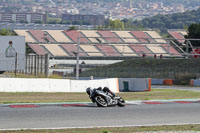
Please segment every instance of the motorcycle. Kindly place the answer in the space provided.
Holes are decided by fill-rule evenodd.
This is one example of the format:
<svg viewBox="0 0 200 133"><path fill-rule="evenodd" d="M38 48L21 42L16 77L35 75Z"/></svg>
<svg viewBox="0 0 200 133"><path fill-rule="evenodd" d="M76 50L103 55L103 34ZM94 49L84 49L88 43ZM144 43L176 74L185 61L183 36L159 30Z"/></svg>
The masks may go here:
<svg viewBox="0 0 200 133"><path fill-rule="evenodd" d="M100 88L95 89L91 89L90 87L86 89L86 91L90 98L92 102L97 104L98 107L103 107L114 106L118 105L120 107L124 107L125 105L125 101L122 97L118 96L117 96L113 93L110 91L104 91Z"/></svg>

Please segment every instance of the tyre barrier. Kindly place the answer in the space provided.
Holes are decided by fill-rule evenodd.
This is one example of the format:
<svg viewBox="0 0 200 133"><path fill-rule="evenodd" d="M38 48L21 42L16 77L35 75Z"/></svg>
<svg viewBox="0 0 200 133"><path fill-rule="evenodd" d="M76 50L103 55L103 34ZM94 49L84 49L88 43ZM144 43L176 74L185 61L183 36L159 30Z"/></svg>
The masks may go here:
<svg viewBox="0 0 200 133"><path fill-rule="evenodd" d="M171 79L166 79L162 82L164 82L164 85L173 85L173 80Z"/></svg>

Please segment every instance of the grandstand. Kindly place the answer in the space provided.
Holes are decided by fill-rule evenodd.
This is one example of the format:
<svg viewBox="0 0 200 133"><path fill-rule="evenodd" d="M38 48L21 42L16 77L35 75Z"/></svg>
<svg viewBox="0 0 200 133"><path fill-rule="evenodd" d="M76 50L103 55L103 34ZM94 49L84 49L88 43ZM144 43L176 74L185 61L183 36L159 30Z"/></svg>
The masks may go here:
<svg viewBox="0 0 200 133"><path fill-rule="evenodd" d="M124 56L133 56L137 57L138 56L135 52L134 50L133 50L128 46L124 44L124 45L119 44L121 45L118 44L113 44L114 47Z"/></svg>
<svg viewBox="0 0 200 133"><path fill-rule="evenodd" d="M121 38L122 38L123 41L127 43L138 43L139 41L133 36L128 32L130 31L112 31L116 34Z"/></svg>
<svg viewBox="0 0 200 133"><path fill-rule="evenodd" d="M64 59L65 57L74 59L76 55L77 50L77 46L79 45L79 54L81 58L93 59L101 57L105 57L103 59L116 59L140 57L157 55L158 56L162 54L163 58L177 57L181 57L181 53L167 41L163 38L155 31L112 31L100 30L102 31L94 30L14 30L17 35L21 36L25 36L27 45L32 51L34 53L38 55L44 55L45 53L49 53L51 57L56 58L60 58ZM172 31L168 32L173 34L171 35L177 35L175 39L180 39L186 32L182 31L178 32ZM80 42L78 43L78 38L80 38Z"/></svg>
<svg viewBox="0 0 200 133"><path fill-rule="evenodd" d="M164 48L167 52L168 53L173 54L171 55L181 56L181 54L173 47L167 44L161 44L162 48Z"/></svg>
<svg viewBox="0 0 200 133"><path fill-rule="evenodd" d="M174 39L171 43L170 40L164 38L155 31L118 31L96 30L14 30L15 33L20 36L25 36L25 40L28 48L27 52L37 55L42 56L49 54L50 58L49 63L50 71L61 71L70 74L76 71L75 70L78 56L79 55L80 62L80 67L83 71L92 68L122 61L127 59L148 57L153 58L167 58L176 57L180 58L184 57L184 53L180 49L174 42L177 43L175 40L183 41L181 37L187 33L183 31L176 32L174 30L171 35ZM31 65L31 69L37 67L33 67L29 62L28 64ZM55 65L58 68L54 69ZM34 65L33 61L29 61L33 63Z"/></svg>
<svg viewBox="0 0 200 133"><path fill-rule="evenodd" d="M110 45L104 44L97 44L97 46L96 44L97 48L101 50L104 54L104 55L114 57L116 56L120 57L121 56L120 52L115 49L115 48Z"/></svg>
<svg viewBox="0 0 200 133"><path fill-rule="evenodd" d="M151 36L150 36L146 33L142 31L131 31L130 33L137 38L138 38L138 40L142 43L155 43L155 41L152 37L151 39Z"/></svg>
<svg viewBox="0 0 200 133"><path fill-rule="evenodd" d="M138 44L130 44L129 46L135 51L137 51L135 52L141 56L147 56L145 55L149 56L152 56L153 55L152 51L145 46L146 45Z"/></svg>
<svg viewBox="0 0 200 133"><path fill-rule="evenodd" d="M106 40L106 42L111 43L120 43L123 41L121 39L116 36L113 32L109 31L99 31L96 33L100 34L102 38Z"/></svg>
<svg viewBox="0 0 200 133"><path fill-rule="evenodd" d="M52 43L55 43L55 41L48 33L41 30L29 30L28 32L30 33L33 38L39 42L44 43L50 43L48 42Z"/></svg>
<svg viewBox="0 0 200 133"><path fill-rule="evenodd" d="M63 56L69 56L59 45L55 44L49 44L51 45L47 44L39 44L42 46L54 57L58 56L62 57Z"/></svg>
<svg viewBox="0 0 200 133"><path fill-rule="evenodd" d="M73 44L63 44L59 45L71 56L74 57L72 56L76 56L75 53L76 55L77 49L77 45ZM80 55L79 53L79 55L83 57L87 57L88 55L84 52L83 51L83 50L79 48Z"/></svg>
<svg viewBox="0 0 200 133"><path fill-rule="evenodd" d="M103 56L105 55L101 52L103 51L98 50L94 45L89 44L87 45L80 45L80 46L89 56L96 57Z"/></svg>
<svg viewBox="0 0 200 133"><path fill-rule="evenodd" d="M37 55L41 55L41 56L46 54L47 53L49 52L46 52L44 48L37 44L28 44L28 45L36 54Z"/></svg>
<svg viewBox="0 0 200 133"><path fill-rule="evenodd" d="M183 36L187 35L187 32L182 30L168 30L169 35L173 38L177 40L179 43L183 44L185 41L185 37Z"/></svg>
<svg viewBox="0 0 200 133"><path fill-rule="evenodd" d="M153 38L154 38L156 42L161 43L167 43L157 32L153 31L143 31L148 34Z"/></svg>
<svg viewBox="0 0 200 133"><path fill-rule="evenodd" d="M150 49L155 55L160 56L158 55L171 56L167 53L168 52L164 50L160 45L154 44L149 44L145 46Z"/></svg>
<svg viewBox="0 0 200 133"><path fill-rule="evenodd" d="M105 43L105 39L104 41L99 34L98 35L97 31L93 30L84 30L86 31L83 30L78 32L82 32L85 36L86 37L91 41L89 42L96 43Z"/></svg>
<svg viewBox="0 0 200 133"><path fill-rule="evenodd" d="M55 39L53 40L56 40L56 42L70 43L72 43L72 41L64 34L62 30L49 30L47 31L43 31L46 32L51 36Z"/></svg>
<svg viewBox="0 0 200 133"><path fill-rule="evenodd" d="M32 37L31 36L27 31L28 30L15 30L16 34L20 36L25 36L25 41L27 42L29 42L32 43L37 41Z"/></svg>
<svg viewBox="0 0 200 133"><path fill-rule="evenodd" d="M83 34L81 32L74 30L69 30L67 31L63 31L66 35L67 36L75 43L79 42L78 41L78 37L81 37L80 40L81 43L87 43L90 41L88 39L84 38Z"/></svg>
<svg viewBox="0 0 200 133"><path fill-rule="evenodd" d="M186 36L188 35L186 31L184 30L168 30L168 32L170 35L172 37L177 41L180 46L185 47L187 53L188 52L192 54L194 58L199 58L200 56L200 48L196 46L193 46L191 42L189 42L193 40L186 40L185 37Z"/></svg>

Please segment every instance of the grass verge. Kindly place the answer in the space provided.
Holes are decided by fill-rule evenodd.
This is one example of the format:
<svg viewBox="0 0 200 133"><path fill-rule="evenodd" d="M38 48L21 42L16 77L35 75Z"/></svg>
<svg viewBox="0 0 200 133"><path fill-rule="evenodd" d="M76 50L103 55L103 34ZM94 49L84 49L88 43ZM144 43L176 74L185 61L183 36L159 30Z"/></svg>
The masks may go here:
<svg viewBox="0 0 200 133"><path fill-rule="evenodd" d="M11 131L2 131L2 133L37 133L35 132L40 133L125 133L142 132L146 132L153 131L151 132L160 131L200 131L200 125L198 124L196 125L185 125L167 126L152 126L132 127L122 127L104 128L96 128L74 129L70 129L52 130L29 130Z"/></svg>
<svg viewBox="0 0 200 133"><path fill-rule="evenodd" d="M55 102L88 102L91 100L87 97L89 96L85 93L0 93L0 101L1 105L3 102L4 104L9 103L41 103L46 102L44 103ZM122 96L125 100L142 100L161 99L185 99L196 98L200 98L200 92L186 91L182 90L162 89L153 89L152 91L148 92L122 92L116 95Z"/></svg>

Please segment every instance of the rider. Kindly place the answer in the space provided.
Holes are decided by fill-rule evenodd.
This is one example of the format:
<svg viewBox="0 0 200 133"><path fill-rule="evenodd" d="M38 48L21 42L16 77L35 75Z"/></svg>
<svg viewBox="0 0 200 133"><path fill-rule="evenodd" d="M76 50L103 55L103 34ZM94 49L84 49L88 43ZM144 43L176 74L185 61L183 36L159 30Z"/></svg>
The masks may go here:
<svg viewBox="0 0 200 133"><path fill-rule="evenodd" d="M110 93L111 95L115 97L115 94L111 91L110 90L108 87L104 87L102 90L102 87L99 87L96 89L102 91L106 93ZM88 94L89 96L90 94L90 90L91 88L90 87L86 89L86 91Z"/></svg>
<svg viewBox="0 0 200 133"><path fill-rule="evenodd" d="M105 93L109 93L108 92L113 96L115 96L115 94L111 91L110 90L108 87L104 87L103 90Z"/></svg>

